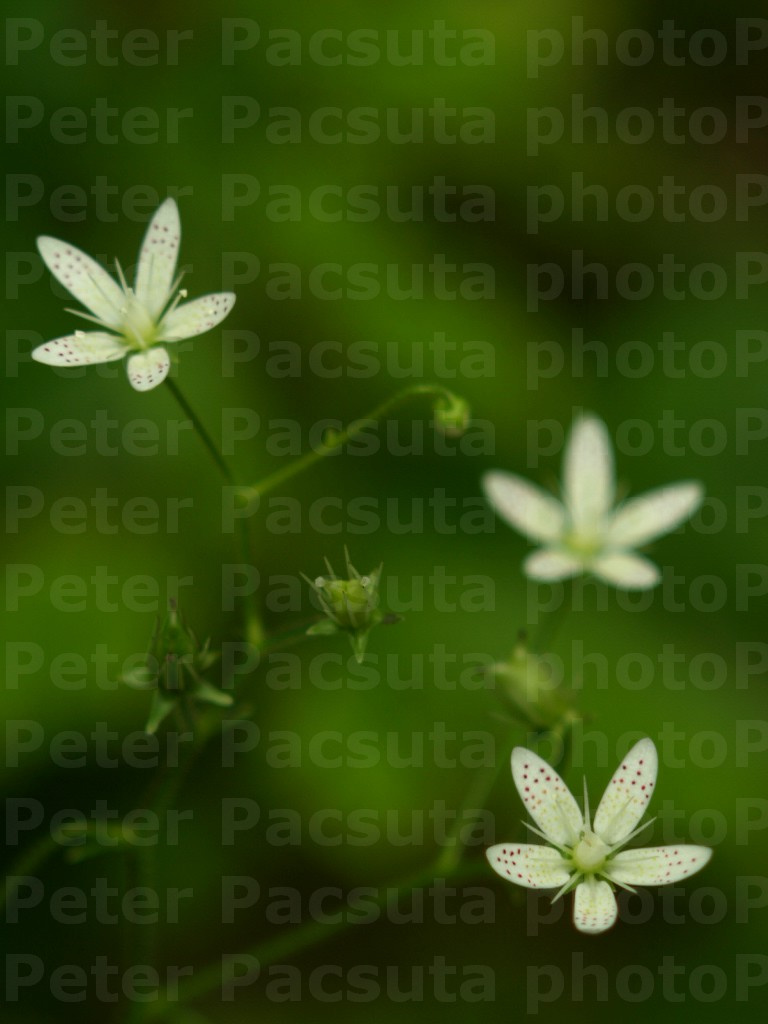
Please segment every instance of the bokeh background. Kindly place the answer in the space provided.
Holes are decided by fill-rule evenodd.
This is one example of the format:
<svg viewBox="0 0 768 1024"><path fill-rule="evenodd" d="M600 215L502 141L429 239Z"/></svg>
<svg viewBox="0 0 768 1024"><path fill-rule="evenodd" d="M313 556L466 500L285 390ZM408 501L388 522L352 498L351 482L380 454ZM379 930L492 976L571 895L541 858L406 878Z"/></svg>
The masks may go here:
<svg viewBox="0 0 768 1024"><path fill-rule="evenodd" d="M581 937L566 919L527 928L525 907L547 910L478 868L493 920L463 920L457 895L453 922L437 921L428 899L422 924L358 924L294 959L304 981L298 1001L269 1000L263 978L223 1005L214 992L171 1020L357 1020L361 1003L313 998L307 981L318 964L390 966L410 1000L385 992L364 1007L371 1020L503 1020L532 1011L530 972L553 964L564 988L538 1007L540 1019L557 1020L575 1004L594 1020L678 1020L682 1005L704 1022L765 1003L766 725L765 630L766 290L754 285L745 297L734 254L764 249L765 205L738 214L739 175L752 175L756 194L764 185L766 136L759 126L740 142L735 127L736 96L761 96L766 51L735 59L736 19L763 16L761 4L586 3L583 26L607 33L608 64L571 60L572 10L567 4L432 3L134 4L110 9L88 2L22 4L11 0L6 17L32 20L43 41L6 62L7 93L42 103L42 120L8 127L6 206L8 486L40 488L46 507L5 535L8 563L39 566L45 579L37 594L7 598L2 631L9 644L40 644L40 668L15 673L13 645L2 699L7 720L40 722L46 739L36 750L15 750L12 724L2 788L7 796L38 799L48 817L61 808L90 812L101 799L122 815L143 800L153 773L124 764L99 765L93 743L82 767L54 765L48 744L66 729L89 737L99 722L121 737L143 728L147 696L115 683L122 665L147 645L155 615L124 607L115 586L101 603L91 586L82 611L57 609L49 587L67 573L88 581L100 565L121 582L141 574L156 579L164 599L167 577L193 577L180 599L188 622L217 646L238 640L236 617L221 602L222 564L239 561L232 534L221 531L221 484L196 437L183 431L178 452L130 455L118 441L124 425L141 418L165 427L180 416L167 389L133 393L120 365L63 373L27 361L32 346L74 324L33 250L37 234L52 234L130 268L154 201L181 187L182 251L191 296L233 285L226 267L260 260L260 275L233 283L239 299L224 327L183 347L177 381L217 438L227 409L254 410L261 428L228 454L244 482L286 464L269 441L290 420L305 451L314 423L356 418L404 385L440 378L440 354L458 376L439 379L468 399L477 420L475 443L451 441L438 451L426 426L420 451L327 459L283 491L299 501L300 522L284 533L252 520L260 602L276 581L321 573L325 555L340 566L345 543L361 571L384 562L389 604L404 621L371 634L370 655L382 681L363 690L342 638L297 645L297 686L279 688L258 672L249 677L262 743L226 770L215 742L194 766L177 803L196 814L177 846L159 850L161 885L194 888L177 924L161 927L161 962L200 966L286 930L269 922L269 887L292 886L307 897L321 886L381 886L429 864L438 852L428 814L438 800L457 809L477 772L467 751L477 733L502 750L526 731L502 716L495 694L466 671L463 685L442 687L429 657L441 649L464 667L507 657L520 629L535 626L532 599L520 572L526 542L500 523L475 527L459 514L479 509L481 471L502 466L555 486L561 440L539 453L533 441L591 408L626 445L616 456L621 487L635 492L683 478L701 479L711 499L700 517L653 548L667 580L639 614L607 590L590 586L552 642L592 738L577 745L568 778L579 791L584 767L594 802L633 734L657 738L662 753L655 841L684 836L716 846L714 862L664 909L660 893L625 903L626 920L602 938ZM402 125L437 98L456 108L486 108L496 121L494 142L393 142L323 144L311 138L307 118L321 106L396 111ZM438 298L430 287L417 299L312 296L308 273L321 263L394 265L404 282L438 252L451 264L487 264L496 278L493 296ZM485 185L496 197L489 219L439 216L429 206L413 219L319 220L307 205L312 190L326 184L396 189L400 207L441 177L460 190ZM46 900L3 933L9 952L36 952L47 966L124 957L126 925L100 924L92 904L82 924L57 924ZM64 534L50 518L56 498L91 499L100 488L114 500L193 498L177 532L101 531L92 516L80 533ZM131 143L113 119L103 142L91 117L82 142L56 142L48 118L64 105L89 112L98 96L117 108L192 108L175 142ZM723 110L729 129L717 144L695 144L680 117L681 143L664 141L660 127L639 147L618 141L613 119L629 106L655 111L668 95L688 112L704 106ZM320 66L308 53L313 33L326 29L392 31L407 54L412 32L427 40L424 61L399 67L385 56L369 66ZM606 267L609 281L628 263L656 266L666 252L683 265L679 297L664 296L658 273L652 295L637 301L576 286L569 266L576 250ZM99 1002L61 1003L40 983L9 1008L8 1021L118 1020L124 1008ZM437 956L461 972L484 964L495 978L492 1001L442 1000L430 982L411 984L411 967L433 965ZM374 767L313 765L308 743L323 730L373 734L383 755ZM493 63L440 65L425 34L439 21L460 34L481 28L496 41ZM360 845L348 829L338 846L312 842L307 823L323 808L374 811L382 840ZM634 68L616 59L616 38L628 28L656 34L666 18L684 33L675 67L662 54ZM59 853L41 871L47 897L62 885L89 889L97 876L121 885L122 858L106 854L72 866ZM364 533L340 513L336 532L314 528L308 511L325 496L376 499L380 527ZM616 193L630 184L657 190L666 175L682 190L673 221L661 205L632 223L616 214ZM50 431L67 418L88 425L100 409L112 419L113 454L100 453L91 430L83 455L55 452ZM99 20L115 33L103 61L93 42L78 67L53 58L50 41L59 30L94 31ZM219 838L221 797L253 798L263 821L228 847ZM519 800L504 769L490 798L498 839L524 836ZM222 873L258 879L263 898L223 925L218 891ZM528 156L525 112L548 106L565 112L564 138ZM565 267L564 294L531 311L525 270L549 262ZM564 190L563 215L528 230L525 190L544 184ZM222 96L250 96L261 105L261 120L222 142ZM571 137L572 96L609 114L608 141ZM121 57L120 42L134 29L151 29L161 40L158 64L138 67ZM576 174L609 193L608 218L575 214L569 192ZM252 19L260 42L222 62L222 18ZM561 34L565 56L531 77L529 30ZM303 823L303 842L270 845L263 820L278 808L291 808ZM728 287L713 301L692 295L687 270L704 262L724 267ZM300 140L278 145L267 137L268 109L293 107L305 126ZM66 686L51 677L51 660L65 653L90 661L99 650L111 657L107 673L73 671ZM694 62L687 42L700 29L717 29L729 45L722 62ZM293 732L303 744L300 767L269 766L269 733ZM292 29L303 48L299 64L275 65L266 58L269 32ZM229 213L222 204L223 180L248 175L260 184L260 198ZM306 357L324 340L340 343L337 377L313 374ZM301 216L284 220L266 202L270 187L292 186L302 198ZM720 188L727 201L707 217L692 216L686 200L699 185ZM289 629L313 614L305 593L300 608L265 609L267 629ZM380 371L360 378L344 354L363 341L380 354ZM277 298L270 286L282 263L299 268L302 294ZM15 410L39 410L43 429L15 445ZM456 734L449 764L436 764L428 734L439 727ZM437 530L428 502L438 493L453 503L453 531ZM327 651L341 655L324 688L313 683L312 660ZM282 373L269 356L287 343L304 356L295 373ZM616 981L634 966L655 983L633 997ZM414 404L396 418L403 441L421 429L421 410ZM387 736L405 754L425 735L425 756L409 766L387 753ZM174 30L193 32L170 65L163 40ZM605 990L578 978L578 963L605 968ZM574 346L574 330L605 347L600 363ZM659 972L664 955L681 968L670 995ZM408 835L412 820L427 822L424 837L387 835L387 820ZM488 354L479 376L463 358L480 343ZM88 204L62 205L61 187L85 190ZM248 340L254 354L233 366L226 354ZM145 206L121 205L136 185L150 193ZM630 421L642 422L648 450L638 453ZM437 571L453 579L442 597L428 581ZM627 365L627 342L635 342L644 362ZM43 824L26 835L30 847L46 832ZM5 849L9 867L24 845ZM101 206L90 190L110 190ZM563 367L549 373L549 352Z"/></svg>

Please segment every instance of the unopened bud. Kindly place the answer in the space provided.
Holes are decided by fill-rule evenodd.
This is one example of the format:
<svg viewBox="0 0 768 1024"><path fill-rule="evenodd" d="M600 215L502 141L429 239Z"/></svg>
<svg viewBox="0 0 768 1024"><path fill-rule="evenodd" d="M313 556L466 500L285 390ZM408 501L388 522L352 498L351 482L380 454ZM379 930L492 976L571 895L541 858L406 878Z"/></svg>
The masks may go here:
<svg viewBox="0 0 768 1024"><path fill-rule="evenodd" d="M460 437L466 430L470 421L470 408L466 400L451 392L446 392L444 396L437 399L434 405L434 417L435 427L447 436Z"/></svg>
<svg viewBox="0 0 768 1024"><path fill-rule="evenodd" d="M342 631L349 635L353 650L358 661L363 660L369 631L376 625L393 621L392 617L383 614L379 609L379 584L382 566L363 576L353 567L346 552L347 578L338 577L327 560L328 575L318 577L313 581L305 577L310 585L326 618L309 628L308 635L329 635Z"/></svg>

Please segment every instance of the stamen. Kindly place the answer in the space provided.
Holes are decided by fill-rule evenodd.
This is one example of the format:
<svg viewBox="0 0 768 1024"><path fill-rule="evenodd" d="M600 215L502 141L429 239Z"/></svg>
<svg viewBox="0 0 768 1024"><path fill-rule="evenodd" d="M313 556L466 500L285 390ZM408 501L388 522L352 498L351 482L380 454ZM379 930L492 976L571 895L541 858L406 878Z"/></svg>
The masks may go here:
<svg viewBox="0 0 768 1024"><path fill-rule="evenodd" d="M172 283L169 289L169 293L173 292L177 290L187 271L188 270L182 269Z"/></svg>
<svg viewBox="0 0 768 1024"><path fill-rule="evenodd" d="M612 846L610 852L609 856L615 852L657 820L657 815L637 828L622 840Z"/></svg>
<svg viewBox="0 0 768 1024"><path fill-rule="evenodd" d="M629 796L612 817L605 830L609 834L612 830L616 821L620 819L623 814L633 801L633 797ZM626 841L628 840L622 840L622 843Z"/></svg>
<svg viewBox="0 0 768 1024"><path fill-rule="evenodd" d="M102 296L108 303L111 307L113 305L112 300L104 291L100 280L95 277L91 271L87 274L93 286L100 292Z"/></svg>
<svg viewBox="0 0 768 1024"><path fill-rule="evenodd" d="M562 798L556 796L555 803L561 816L562 821L571 837L571 843L573 844L578 841L579 837L578 833L574 831L572 824L565 810Z"/></svg>
<svg viewBox="0 0 768 1024"><path fill-rule="evenodd" d="M160 313L164 316L168 315L176 306L182 298L186 298L188 293L186 289L180 289L179 286L187 271L182 269L177 275L169 287L161 308ZM175 291L176 293L173 303L169 308L164 308L167 306L169 298Z"/></svg>
<svg viewBox="0 0 768 1024"><path fill-rule="evenodd" d="M126 294L130 292L130 289L128 285L119 261L115 257L115 264L118 277L120 283L123 290Z"/></svg>
<svg viewBox="0 0 768 1024"><path fill-rule="evenodd" d="M102 327L108 328L111 331L115 329L105 321L91 314L78 310L67 307L65 307L65 311L82 318L90 321Z"/></svg>
<svg viewBox="0 0 768 1024"><path fill-rule="evenodd" d="M167 316L174 310L175 310L179 303L182 299L186 299L188 293L186 289L181 289L177 294L163 316Z"/></svg>
<svg viewBox="0 0 768 1024"><path fill-rule="evenodd" d="M526 827L540 837L545 840L545 842L552 846L562 853L562 852L568 848L562 846L537 828L527 822L522 822Z"/></svg>

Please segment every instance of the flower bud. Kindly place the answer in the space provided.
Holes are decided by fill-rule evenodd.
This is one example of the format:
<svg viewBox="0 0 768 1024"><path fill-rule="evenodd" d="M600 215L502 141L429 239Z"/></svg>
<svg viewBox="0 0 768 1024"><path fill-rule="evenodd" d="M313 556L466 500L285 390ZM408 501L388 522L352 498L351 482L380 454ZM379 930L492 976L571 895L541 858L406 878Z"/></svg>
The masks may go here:
<svg viewBox="0 0 768 1024"><path fill-rule="evenodd" d="M319 577L314 581L314 587L324 611L340 628L355 630L363 629L371 624L371 618L378 604L378 571L374 571L371 575L346 579Z"/></svg>
<svg viewBox="0 0 768 1024"><path fill-rule="evenodd" d="M326 559L328 575L318 577L313 581L305 577L317 598L326 618L307 629L307 635L331 635L340 631L348 633L357 660L362 661L366 649L368 634L373 627L381 623L389 623L397 620L383 614L379 609L379 587L381 566L366 575L362 575L353 567L346 552L347 579L338 577Z"/></svg>
<svg viewBox="0 0 768 1024"><path fill-rule="evenodd" d="M454 437L460 437L467 429L470 419L470 408L466 400L451 392L447 392L444 396L436 400L434 406L434 417L435 427L447 436Z"/></svg>
<svg viewBox="0 0 768 1024"><path fill-rule="evenodd" d="M153 698L145 731L151 734L155 732L163 719L181 703L192 701L209 703L219 706L230 706L233 699L203 678L203 673L217 661L219 654L209 649L209 640L201 645L192 630L184 624L175 601L171 600L165 616L159 620L144 664L123 676L123 682L136 688L154 691Z"/></svg>
<svg viewBox="0 0 768 1024"><path fill-rule="evenodd" d="M563 679L555 670L549 658L531 652L521 638L507 661L494 666L492 671L501 684L501 694L518 718L535 730L551 730L558 726L566 719L570 720L573 713L563 691Z"/></svg>

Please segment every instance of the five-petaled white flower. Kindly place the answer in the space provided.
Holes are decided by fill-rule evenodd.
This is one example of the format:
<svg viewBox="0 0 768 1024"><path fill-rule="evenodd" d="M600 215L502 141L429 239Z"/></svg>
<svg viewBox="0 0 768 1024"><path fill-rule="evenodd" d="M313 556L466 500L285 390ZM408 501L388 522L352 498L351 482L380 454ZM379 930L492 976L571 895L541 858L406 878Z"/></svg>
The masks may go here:
<svg viewBox="0 0 768 1024"><path fill-rule="evenodd" d="M509 843L496 845L487 850L488 861L497 873L514 883L532 889L560 888L554 900L574 887L574 924L580 932L601 933L615 924L618 909L612 885L634 891L632 885L662 885L677 882L703 868L711 858L711 849L696 845L676 845L618 851L651 822L636 828L652 794L658 767L656 748L649 738L642 739L629 751L612 777L591 823L585 783L585 805L584 816L559 774L536 753L520 747L512 751L512 775L519 793L537 827L526 826L547 841L551 846Z"/></svg>
<svg viewBox="0 0 768 1024"><path fill-rule="evenodd" d="M658 488L614 508L615 488L612 449L605 424L595 416L585 415L576 420L567 443L563 463L562 501L511 472L493 471L484 474L483 484L487 497L497 514L533 541L541 543L543 547L527 556L523 568L528 577L542 581L557 581L588 571L616 586L629 589L646 589L660 582L660 573L656 565L631 550L676 528L695 512L703 499L703 487L697 482L689 481Z"/></svg>
<svg viewBox="0 0 768 1024"><path fill-rule="evenodd" d="M76 247L48 236L37 238L38 249L49 270L59 281L89 312L67 310L99 325L103 330L74 333L45 343L34 350L31 356L38 362L56 366L88 365L112 361L128 356L127 372L132 386L139 391L151 390L165 379L170 369L170 357L162 343L175 342L204 333L221 322L233 307L235 295L229 292L210 294L180 305L187 291L177 291L181 279L175 276L180 236L179 214L175 201L169 198L162 203L149 223L140 249L134 289L128 286L118 263L119 284L96 262Z"/></svg>

